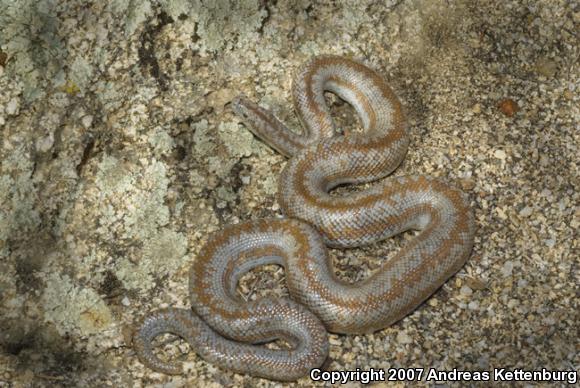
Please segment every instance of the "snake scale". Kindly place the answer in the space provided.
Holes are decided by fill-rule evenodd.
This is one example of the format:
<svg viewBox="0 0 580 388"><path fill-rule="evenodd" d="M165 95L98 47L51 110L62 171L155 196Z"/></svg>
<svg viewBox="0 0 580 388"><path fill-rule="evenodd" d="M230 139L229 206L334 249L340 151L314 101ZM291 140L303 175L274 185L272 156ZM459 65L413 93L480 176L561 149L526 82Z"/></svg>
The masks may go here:
<svg viewBox="0 0 580 388"><path fill-rule="evenodd" d="M372 182L391 174L404 158L409 143L403 110L398 99L380 75L358 61L333 56L320 56L312 59L301 68L293 83L294 104L304 129L301 133L291 131L268 111L240 96L232 102L233 109L253 133L279 152L290 158L281 174L279 186L279 202L287 218L251 221L229 226L210 237L191 268L189 287L192 309L169 308L149 313L137 325L134 337L134 348L141 362L157 371L174 374L183 372L179 364L162 361L154 353L153 338L165 333L172 333L185 339L202 358L223 368L276 380L295 380L324 363L329 349L327 333L369 333L387 327L415 309L463 265L471 252L474 233L474 219L464 194L440 180L423 176L389 178L361 191L340 196L329 194L338 185ZM370 277L355 284L342 282L335 275L326 247L347 248L369 244L409 230L421 231ZM290 298L265 298L250 302L242 301L235 291L241 276L257 266L273 263L284 266ZM325 90L334 93L354 107L362 122L365 132L338 135L324 96ZM290 349L273 349L262 344L278 339L286 341Z"/></svg>

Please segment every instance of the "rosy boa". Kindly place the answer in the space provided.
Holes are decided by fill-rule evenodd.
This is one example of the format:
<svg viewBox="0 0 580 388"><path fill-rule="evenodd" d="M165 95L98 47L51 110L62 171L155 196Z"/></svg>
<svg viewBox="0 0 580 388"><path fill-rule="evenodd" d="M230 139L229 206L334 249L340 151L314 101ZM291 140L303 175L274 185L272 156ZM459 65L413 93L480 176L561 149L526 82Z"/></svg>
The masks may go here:
<svg viewBox="0 0 580 388"><path fill-rule="evenodd" d="M252 221L230 226L211 236L194 263L190 273L190 294L193 310L170 308L150 313L138 324L133 345L140 360L154 370L172 374L181 373L182 366L160 360L153 352L152 340L163 333L173 333L185 339L202 358L223 368L276 380L294 380L323 364L328 354L327 331L337 333L368 333L387 327L415 309L463 265L471 252L474 232L474 220L464 193L439 180L423 176L398 177L385 180L367 189L344 196L330 195L330 190L340 185L375 181L390 174L403 160L409 142L405 129L405 120L400 102L381 76L361 63L341 57L323 56L311 59L297 75L293 87L294 103L305 130L300 134L289 130L268 111L239 96L232 102L233 108L255 134L281 153L290 157L281 175L278 199L287 218ZM408 230L420 230L419 234L367 279L355 285L337 279L326 247L354 247L378 241ZM290 298L266 298L251 302L242 301L236 291L238 281L243 274L254 268L269 263L284 265ZM325 91L333 92L356 108L366 133L337 134L324 95ZM274 349L259 345L277 339L284 339L291 349Z"/></svg>

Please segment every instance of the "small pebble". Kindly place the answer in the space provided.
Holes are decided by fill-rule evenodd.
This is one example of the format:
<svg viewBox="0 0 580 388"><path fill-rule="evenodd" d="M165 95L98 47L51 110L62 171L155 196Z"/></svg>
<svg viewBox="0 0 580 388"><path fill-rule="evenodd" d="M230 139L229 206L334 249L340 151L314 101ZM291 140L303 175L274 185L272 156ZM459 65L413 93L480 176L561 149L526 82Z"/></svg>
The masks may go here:
<svg viewBox="0 0 580 388"><path fill-rule="evenodd" d="M538 73L548 78L552 77L556 74L557 70L557 64L554 60L547 58L540 58L536 63L535 69L537 73Z"/></svg>
<svg viewBox="0 0 580 388"><path fill-rule="evenodd" d="M412 338L404 331L401 331L397 334L396 341L402 344L409 344L413 342Z"/></svg>
<svg viewBox="0 0 580 388"><path fill-rule="evenodd" d="M497 159L504 160L505 160L506 156L507 156L504 150L499 149L495 151L494 150L494 155Z"/></svg>
<svg viewBox="0 0 580 388"><path fill-rule="evenodd" d="M5 108L5 112L9 115L11 116L16 115L19 111L19 100L16 98L12 98L7 104Z"/></svg>
<svg viewBox="0 0 580 388"><path fill-rule="evenodd" d="M503 266L501 270L502 275L505 277L511 276L513 271L514 265L512 261L506 261Z"/></svg>
<svg viewBox="0 0 580 388"><path fill-rule="evenodd" d="M466 285L463 285L460 290L460 294L466 296L471 296L473 293L472 289Z"/></svg>
<svg viewBox="0 0 580 388"><path fill-rule="evenodd" d="M518 110L519 112L519 107L517 103L513 100L509 98L508 98L501 101L498 106L499 106L500 111L509 117L513 116Z"/></svg>
<svg viewBox="0 0 580 388"><path fill-rule="evenodd" d="M81 122L83 126L83 127L87 129L91 127L93 120L93 116L91 115L86 115L82 117Z"/></svg>

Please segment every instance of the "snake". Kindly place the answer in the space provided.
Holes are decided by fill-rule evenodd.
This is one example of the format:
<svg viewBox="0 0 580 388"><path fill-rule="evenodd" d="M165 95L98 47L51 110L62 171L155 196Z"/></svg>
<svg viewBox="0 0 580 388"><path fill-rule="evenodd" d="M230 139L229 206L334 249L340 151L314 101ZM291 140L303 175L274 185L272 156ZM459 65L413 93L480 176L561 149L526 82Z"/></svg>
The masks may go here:
<svg viewBox="0 0 580 388"><path fill-rule="evenodd" d="M232 109L250 131L275 150L289 158L280 175L278 198L284 217L247 221L227 226L210 236L191 267L189 275L190 309L169 307L148 313L136 324L133 346L140 361L151 369L168 374L184 373L181 363L161 360L155 353L155 337L168 333L182 337L201 358L224 369L273 380L292 381L323 365L329 354L328 333L351 334L373 333L389 326L412 312L465 264L472 250L475 231L474 219L467 194L440 179L421 175L389 177L405 157L410 142L402 104L381 75L361 62L345 57L324 55L312 58L299 69L293 81L292 94L295 109L302 125L302 131L292 131L271 113L241 94L231 102ZM352 248L374 243L407 231L419 231L366 279L353 283L338 279L328 248ZM277 264L284 268L289 297L267 297L245 302L236 291L240 278L249 271L267 264ZM360 119L363 131L340 133L333 120L324 92L333 93L353 107ZM363 188L338 195L334 189L340 186L362 184Z"/></svg>

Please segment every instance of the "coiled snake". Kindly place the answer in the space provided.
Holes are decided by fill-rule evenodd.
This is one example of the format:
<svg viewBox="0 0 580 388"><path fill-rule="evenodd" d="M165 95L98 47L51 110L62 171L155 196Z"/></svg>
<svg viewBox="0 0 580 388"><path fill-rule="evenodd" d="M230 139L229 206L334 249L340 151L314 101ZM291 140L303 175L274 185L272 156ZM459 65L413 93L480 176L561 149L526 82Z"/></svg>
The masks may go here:
<svg viewBox="0 0 580 388"><path fill-rule="evenodd" d="M181 366L159 360L153 353L152 340L160 334L171 333L183 337L202 358L223 368L276 380L295 380L323 363L328 353L327 331L338 333L368 333L387 327L413 310L462 267L471 252L474 232L474 219L464 194L439 180L423 176L389 178L367 189L344 196L330 195L329 191L339 185L375 181L388 175L402 162L408 146L404 116L400 102L380 75L359 62L335 56L314 57L302 67L293 84L294 105L305 129L301 134L290 131L268 111L239 96L232 103L233 109L256 135L275 149L290 158L282 172L279 185L279 202L287 218L252 221L230 226L213 235L202 249L190 272L190 293L192 309L164 309L148 314L137 326L134 338L134 347L140 360L153 369L167 373L181 373ZM420 230L419 234L367 279L356 284L349 284L336 279L326 246L344 248L360 246L396 235L407 230ZM268 263L284 265L290 298L267 298L244 303L236 294L237 281L247 271ZM333 92L354 107L361 119L366 133L337 134L324 95L325 91ZM284 339L292 349L271 349L259 344L277 339Z"/></svg>

